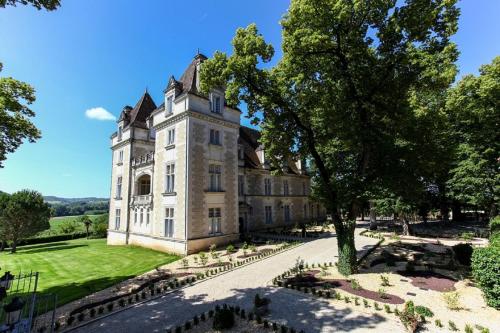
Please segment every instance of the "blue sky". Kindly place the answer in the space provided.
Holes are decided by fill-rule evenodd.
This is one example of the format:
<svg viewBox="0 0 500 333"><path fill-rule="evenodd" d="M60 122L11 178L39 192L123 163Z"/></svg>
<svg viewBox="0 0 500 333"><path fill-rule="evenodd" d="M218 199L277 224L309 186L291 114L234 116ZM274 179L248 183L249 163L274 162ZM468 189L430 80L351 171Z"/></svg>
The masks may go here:
<svg viewBox="0 0 500 333"><path fill-rule="evenodd" d="M230 51L230 42L237 28L255 22L267 40L275 46L279 58L280 30L279 21L289 4L287 0L261 0L243 1L225 0L181 1L151 0L147 1L117 0L62 0L62 6L54 12L37 11L29 7L11 7L0 10L0 61L5 65L1 76L11 76L35 86L37 101L31 107L37 114L34 122L44 136L35 144L24 143L14 154L9 154L4 168L0 170L0 190L11 192L25 188L36 189L44 194L71 197L92 196L109 197L111 156L109 145L109 137L116 127L115 121L94 120L85 116L85 110L101 107L117 116L125 104L134 105L147 87L157 104L161 103L163 90L170 75L180 76L198 49L209 57L216 50ZM462 10L458 33L454 39L461 53L459 61L460 75L475 73L481 64L488 63L500 52L500 0L466 0L459 3Z"/></svg>

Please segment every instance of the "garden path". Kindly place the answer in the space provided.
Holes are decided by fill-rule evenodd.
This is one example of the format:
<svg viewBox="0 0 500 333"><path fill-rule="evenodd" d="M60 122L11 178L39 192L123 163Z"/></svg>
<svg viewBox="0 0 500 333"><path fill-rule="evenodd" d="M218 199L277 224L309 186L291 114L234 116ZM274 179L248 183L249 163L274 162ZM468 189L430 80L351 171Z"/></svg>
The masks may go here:
<svg viewBox="0 0 500 333"><path fill-rule="evenodd" d="M217 304L238 305L243 308L250 309L256 292L272 299L270 320L282 323L306 332L342 332L359 333L371 331L382 332L404 332L404 327L393 317L386 317L381 314L366 313L361 310L353 310L340 303L334 303L318 299L290 290L272 286L271 281L274 277L293 266L298 256L310 263L319 263L336 261L337 253L336 237L330 237L310 241L303 245L202 282L182 289L111 315L80 328L75 332L105 332L109 333L128 332L164 332L167 328L182 324L196 315L213 308ZM376 238L356 237L356 245L360 254L377 242Z"/></svg>

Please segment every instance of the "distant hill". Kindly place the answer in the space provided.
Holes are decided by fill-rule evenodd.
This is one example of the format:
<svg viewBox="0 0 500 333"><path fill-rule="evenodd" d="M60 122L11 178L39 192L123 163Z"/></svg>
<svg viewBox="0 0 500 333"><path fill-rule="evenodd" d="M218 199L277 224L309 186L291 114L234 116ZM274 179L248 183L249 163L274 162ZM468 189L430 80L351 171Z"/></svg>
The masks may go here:
<svg viewBox="0 0 500 333"><path fill-rule="evenodd" d="M81 202L85 203L94 202L107 202L110 200L107 198L87 197L81 198L65 198L53 196L44 196L44 200L49 203L53 204L60 203L62 204L67 203L74 203Z"/></svg>

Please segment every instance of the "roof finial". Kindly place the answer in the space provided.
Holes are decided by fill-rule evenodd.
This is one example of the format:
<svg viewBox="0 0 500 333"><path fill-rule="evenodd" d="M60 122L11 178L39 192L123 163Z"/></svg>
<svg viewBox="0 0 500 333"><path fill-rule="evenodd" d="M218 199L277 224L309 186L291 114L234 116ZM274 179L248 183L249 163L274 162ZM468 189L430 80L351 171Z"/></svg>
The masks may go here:
<svg viewBox="0 0 500 333"><path fill-rule="evenodd" d="M145 93L148 93L148 86L146 86L145 91Z"/></svg>
<svg viewBox="0 0 500 333"><path fill-rule="evenodd" d="M200 51L198 47L197 49L197 55L201 54L200 53Z"/></svg>

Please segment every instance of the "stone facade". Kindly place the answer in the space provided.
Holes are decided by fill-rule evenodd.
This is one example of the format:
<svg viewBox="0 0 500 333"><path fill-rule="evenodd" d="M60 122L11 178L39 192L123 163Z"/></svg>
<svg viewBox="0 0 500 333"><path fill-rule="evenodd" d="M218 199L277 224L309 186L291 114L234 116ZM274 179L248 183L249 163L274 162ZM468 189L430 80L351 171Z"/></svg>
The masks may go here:
<svg viewBox="0 0 500 333"><path fill-rule="evenodd" d="M212 244L220 245L231 242L239 238L240 233L302 222L312 218L321 219L326 215L323 208L317 206L317 215L311 215L315 209L309 198L310 180L300 163L290 163L290 167L279 176L272 176L264 157L264 150L259 141L260 135L258 131L240 125L240 111L225 104L223 90L215 90L207 97L199 92L199 66L206 58L198 53L179 80L171 77L165 90L165 101L158 107L146 91L135 107L125 106L118 121L118 131L111 136L111 147L113 152L108 240L109 245L131 244L168 252L187 254L208 248Z"/></svg>

